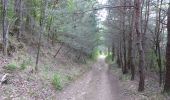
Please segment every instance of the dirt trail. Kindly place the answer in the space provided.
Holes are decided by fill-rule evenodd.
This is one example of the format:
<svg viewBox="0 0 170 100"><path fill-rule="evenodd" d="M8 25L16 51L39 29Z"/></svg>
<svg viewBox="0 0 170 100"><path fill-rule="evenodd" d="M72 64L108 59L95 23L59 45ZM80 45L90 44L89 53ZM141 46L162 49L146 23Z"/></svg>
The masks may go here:
<svg viewBox="0 0 170 100"><path fill-rule="evenodd" d="M120 88L122 88L119 85L119 80L111 74L106 63L105 64L104 59L100 58L94 65L92 69L92 70L85 74L80 78L68 87L62 91L62 92L57 95L57 100L130 100L129 98L122 95L121 94Z"/></svg>

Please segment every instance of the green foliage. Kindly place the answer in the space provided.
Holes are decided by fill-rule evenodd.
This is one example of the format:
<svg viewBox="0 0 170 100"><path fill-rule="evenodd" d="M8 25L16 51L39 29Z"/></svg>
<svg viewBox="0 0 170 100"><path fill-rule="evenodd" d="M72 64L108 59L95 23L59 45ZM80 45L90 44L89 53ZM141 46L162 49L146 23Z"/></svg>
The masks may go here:
<svg viewBox="0 0 170 100"><path fill-rule="evenodd" d="M52 79L52 83L54 86L56 90L61 90L62 89L61 80L62 79L60 75L60 74L57 73L53 75Z"/></svg>
<svg viewBox="0 0 170 100"><path fill-rule="evenodd" d="M71 13L74 9L74 0L67 0L68 11L69 10Z"/></svg>
<svg viewBox="0 0 170 100"><path fill-rule="evenodd" d="M93 50L91 54L91 59L96 60L100 54L99 48L98 50L97 48Z"/></svg>
<svg viewBox="0 0 170 100"><path fill-rule="evenodd" d="M9 20L15 19L14 16L14 9L13 11L14 6L13 5L14 1L13 0L9 0L8 7L7 15L8 15Z"/></svg>
<svg viewBox="0 0 170 100"><path fill-rule="evenodd" d="M155 52L151 49L149 53L147 54L146 55L146 60L147 58L150 62L151 60L153 65L149 67L152 67L150 69L154 71L159 72L159 68L157 60L158 60L158 56L156 56ZM165 59L163 57L161 58L162 70L166 69L165 68Z"/></svg>
<svg viewBox="0 0 170 100"><path fill-rule="evenodd" d="M15 63L11 63L11 64L6 65L4 68L10 71L15 71L17 69L17 65Z"/></svg>
<svg viewBox="0 0 170 100"><path fill-rule="evenodd" d="M24 61L22 64L21 62L20 69L23 70L26 68L26 65Z"/></svg>

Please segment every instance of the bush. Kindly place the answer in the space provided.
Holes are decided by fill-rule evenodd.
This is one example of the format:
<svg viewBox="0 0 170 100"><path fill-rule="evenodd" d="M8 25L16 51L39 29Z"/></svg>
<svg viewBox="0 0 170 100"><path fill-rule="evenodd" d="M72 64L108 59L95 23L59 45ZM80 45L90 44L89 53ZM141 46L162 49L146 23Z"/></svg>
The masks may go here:
<svg viewBox="0 0 170 100"><path fill-rule="evenodd" d="M13 71L17 69L17 65L13 63L11 64L9 64L5 66L5 70L6 69L10 71Z"/></svg>
<svg viewBox="0 0 170 100"><path fill-rule="evenodd" d="M61 90L62 89L61 82L61 76L57 73L58 74L54 74L52 78L52 83L54 86L56 90Z"/></svg>
<svg viewBox="0 0 170 100"><path fill-rule="evenodd" d="M98 49L94 49L91 54L91 58L94 60L96 60L98 58L99 54L100 54Z"/></svg>

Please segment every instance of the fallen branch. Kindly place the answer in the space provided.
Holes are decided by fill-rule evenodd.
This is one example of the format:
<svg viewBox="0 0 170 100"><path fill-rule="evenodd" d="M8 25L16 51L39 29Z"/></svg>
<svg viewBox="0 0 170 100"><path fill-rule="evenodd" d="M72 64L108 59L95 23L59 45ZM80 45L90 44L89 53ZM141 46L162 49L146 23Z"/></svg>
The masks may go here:
<svg viewBox="0 0 170 100"><path fill-rule="evenodd" d="M57 51L55 55L54 56L55 59L56 57L62 48L63 46L63 42L62 45L60 47Z"/></svg>

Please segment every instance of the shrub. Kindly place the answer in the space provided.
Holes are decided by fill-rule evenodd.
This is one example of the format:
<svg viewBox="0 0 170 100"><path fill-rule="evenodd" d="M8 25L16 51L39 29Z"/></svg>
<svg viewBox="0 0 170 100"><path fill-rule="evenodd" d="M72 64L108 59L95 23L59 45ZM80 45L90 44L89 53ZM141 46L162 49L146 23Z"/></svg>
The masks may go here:
<svg viewBox="0 0 170 100"><path fill-rule="evenodd" d="M94 49L91 54L91 58L94 60L96 60L100 54L98 49Z"/></svg>
<svg viewBox="0 0 170 100"><path fill-rule="evenodd" d="M6 69L10 71L13 71L17 69L17 65L13 63L6 65L5 68Z"/></svg>
<svg viewBox="0 0 170 100"><path fill-rule="evenodd" d="M62 89L61 82L61 76L57 73L53 75L52 79L52 83L54 86L56 90L61 90Z"/></svg>

